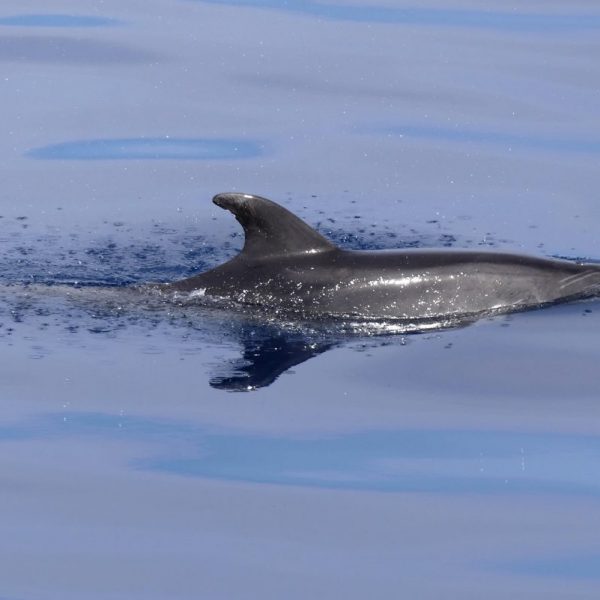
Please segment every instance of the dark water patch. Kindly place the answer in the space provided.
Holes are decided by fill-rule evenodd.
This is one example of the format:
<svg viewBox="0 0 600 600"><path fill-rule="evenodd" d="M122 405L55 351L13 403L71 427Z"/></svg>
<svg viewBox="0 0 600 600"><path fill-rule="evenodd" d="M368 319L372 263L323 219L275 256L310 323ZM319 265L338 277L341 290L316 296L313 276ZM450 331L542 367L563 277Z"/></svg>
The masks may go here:
<svg viewBox="0 0 600 600"><path fill-rule="evenodd" d="M108 65L115 67L122 65L132 65L156 63L165 59L151 52L131 46L112 42L80 38L76 39L67 37L53 36L22 36L6 36L0 37L0 61L8 62L81 66L93 65L97 66Z"/></svg>
<svg viewBox="0 0 600 600"><path fill-rule="evenodd" d="M88 232L71 233L68 237L57 234L29 235L24 231L8 237L4 255L5 260L0 264L0 280L4 283L39 283L50 285L58 284L119 286L137 283L160 282L190 276L215 264L226 257L210 241L182 227L179 236L174 232L169 234L148 232L141 228L135 232L123 229L92 238Z"/></svg>
<svg viewBox="0 0 600 600"><path fill-rule="evenodd" d="M553 259L554 258L562 260L574 261L574 262L594 264L600 265L600 260L581 256L569 256L558 254L553 255Z"/></svg>
<svg viewBox="0 0 600 600"><path fill-rule="evenodd" d="M343 228L334 228L318 223L314 228L342 248L352 250L382 250L427 248L474 247L482 244L478 242L468 242L452 234L441 233L421 232L407 227L392 229L387 226L378 226L376 231L369 231L365 228L359 228L353 232ZM494 246L498 245L499 240L492 236L486 241L486 245Z"/></svg>
<svg viewBox="0 0 600 600"><path fill-rule="evenodd" d="M112 18L83 15L55 14L23 14L0 18L0 26L66 28L86 28L109 27L118 25L122 22Z"/></svg>
<svg viewBox="0 0 600 600"><path fill-rule="evenodd" d="M154 138L96 139L59 143L29 150L25 155L31 158L49 160L219 160L252 158L263 155L265 145L258 141L234 139L173 138L168 137Z"/></svg>
<svg viewBox="0 0 600 600"><path fill-rule="evenodd" d="M307 0L288 0L284 2L276 0L197 0L209 4L279 10L307 15L323 19L364 23L375 23L433 27L482 29L544 34L594 30L600 29L600 15L592 13L588 14L574 13L530 13L502 11L381 6L362 6L358 4L348 5Z"/></svg>
<svg viewBox="0 0 600 600"><path fill-rule="evenodd" d="M560 153L591 154L600 154L600 141L592 139L558 138L546 136L528 135L501 132L469 130L456 128L413 126L395 126L378 130L385 135L409 139L438 141L465 144L491 145L497 146L508 152L520 149L531 149L541 151Z"/></svg>

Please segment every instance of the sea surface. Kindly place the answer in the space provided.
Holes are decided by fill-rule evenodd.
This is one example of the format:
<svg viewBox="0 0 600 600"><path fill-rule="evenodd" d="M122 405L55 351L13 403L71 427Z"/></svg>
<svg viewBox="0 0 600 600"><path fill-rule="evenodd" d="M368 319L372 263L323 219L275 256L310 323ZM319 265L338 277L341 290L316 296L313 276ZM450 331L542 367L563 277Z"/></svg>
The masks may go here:
<svg viewBox="0 0 600 600"><path fill-rule="evenodd" d="M528 600L597 599L600 594L600 301L592 300L479 321L467 327L418 334L350 328L329 323L284 322L221 307L156 303L137 286L180 279L222 263L240 250L244 236L234 219L209 201L218 192L237 191L264 195L281 203L344 248L481 248L593 261L600 260L600 7L596 1L354 0L3 0L0 6L0 249L0 599L5 600L129 600L365 598Z"/></svg>

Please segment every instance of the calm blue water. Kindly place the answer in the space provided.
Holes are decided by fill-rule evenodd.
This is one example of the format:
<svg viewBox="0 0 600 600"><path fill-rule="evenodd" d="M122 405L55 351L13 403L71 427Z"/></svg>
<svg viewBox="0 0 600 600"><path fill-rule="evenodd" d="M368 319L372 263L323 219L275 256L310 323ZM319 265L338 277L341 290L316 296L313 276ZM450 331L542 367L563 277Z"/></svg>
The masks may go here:
<svg viewBox="0 0 600 600"><path fill-rule="evenodd" d="M365 249L413 247L499 248L550 256L600 261L600 104L600 10L590 1L477 5L452 0L427 3L185 0L89 4L5 1L0 8L0 44L3 183L0 198L0 400L0 514L0 597L13 599L364 598L481 598L551 599L599 597L600 302L590 301L486 320L460 329L420 334L365 331L347 324L285 322L216 307L165 305L130 286L185 277L220 263L237 252L244 241L236 221L209 201L216 192L235 190L261 194L279 201L343 247Z"/></svg>

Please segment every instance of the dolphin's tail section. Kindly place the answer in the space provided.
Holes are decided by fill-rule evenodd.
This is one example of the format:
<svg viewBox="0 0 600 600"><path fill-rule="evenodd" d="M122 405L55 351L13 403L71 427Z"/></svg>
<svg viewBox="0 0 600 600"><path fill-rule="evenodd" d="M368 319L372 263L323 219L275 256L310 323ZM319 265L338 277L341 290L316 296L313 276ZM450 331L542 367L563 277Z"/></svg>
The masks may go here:
<svg viewBox="0 0 600 600"><path fill-rule="evenodd" d="M337 247L299 218L283 207L274 202L262 197L243 193L223 193L215 196L212 200L216 205L233 213L238 221L243 227L245 235L245 243L242 253L246 258L257 259L273 256L279 256L320 253L333 250Z"/></svg>

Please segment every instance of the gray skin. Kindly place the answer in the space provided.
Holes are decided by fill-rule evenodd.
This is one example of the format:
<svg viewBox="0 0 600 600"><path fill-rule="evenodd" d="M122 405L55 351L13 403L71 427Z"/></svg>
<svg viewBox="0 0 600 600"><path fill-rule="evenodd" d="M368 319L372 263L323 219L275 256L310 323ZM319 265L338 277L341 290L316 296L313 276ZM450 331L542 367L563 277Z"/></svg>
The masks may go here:
<svg viewBox="0 0 600 600"><path fill-rule="evenodd" d="M529 309L549 304L600 294L600 266L575 262L504 253L458 250L347 251L337 247L283 207L263 197L237 193L226 193L214 196L213 203L233 213L245 231L245 244L241 253L226 263L206 272L184 280L160 286L162 291L191 292L226 298L245 305L256 305L275 312L295 312L310 317L329 317L416 321L441 321Z"/></svg>

